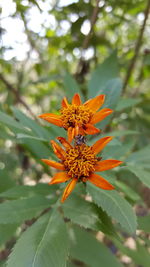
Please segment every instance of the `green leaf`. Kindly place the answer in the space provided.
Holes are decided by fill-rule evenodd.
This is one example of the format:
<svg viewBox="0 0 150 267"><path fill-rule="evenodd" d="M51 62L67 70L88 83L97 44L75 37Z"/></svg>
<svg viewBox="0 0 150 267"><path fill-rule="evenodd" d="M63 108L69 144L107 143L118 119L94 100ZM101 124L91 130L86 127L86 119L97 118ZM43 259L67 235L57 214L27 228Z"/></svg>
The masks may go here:
<svg viewBox="0 0 150 267"><path fill-rule="evenodd" d="M139 196L131 187L130 187L124 183L120 181L116 180L115 183L116 186L120 189L121 189L122 193L123 191L127 197L132 200L136 202L140 200L141 200L140 194Z"/></svg>
<svg viewBox="0 0 150 267"><path fill-rule="evenodd" d="M150 156L150 152L149 154L150 149L150 145L145 146L147 147L142 148L142 149L137 151L133 153L127 158L126 162L130 164L140 164L147 163L149 167Z"/></svg>
<svg viewBox="0 0 150 267"><path fill-rule="evenodd" d="M40 141L27 138L24 138L20 139L22 143L26 145L27 146L29 151L31 151L31 153L39 159L44 158L48 158L50 157L55 158L54 154L51 149L50 151L50 146L47 146L41 142Z"/></svg>
<svg viewBox="0 0 150 267"><path fill-rule="evenodd" d="M149 267L150 257L150 255L148 251L143 245L144 244L140 244L137 240L136 243L136 250L130 249L125 246L119 242L118 241L114 241L116 245L122 252L124 254L128 256L135 262L136 266Z"/></svg>
<svg viewBox="0 0 150 267"><path fill-rule="evenodd" d="M38 137L30 135L20 133L15 136L19 139L23 139L27 138L33 140L31 139L38 141L42 141L47 142L49 141L43 138Z"/></svg>
<svg viewBox="0 0 150 267"><path fill-rule="evenodd" d="M94 97L99 94L104 92L109 94L111 88L107 87L107 91L106 88L107 83L108 85L108 81L118 77L119 71L117 57L116 51L115 51L101 64L96 68L92 74L91 79L89 82L88 86L89 90L89 96L87 97ZM104 89L105 87L105 91Z"/></svg>
<svg viewBox="0 0 150 267"><path fill-rule="evenodd" d="M116 221L120 223L120 224L126 231L131 233L135 233L136 229L136 225L137 225L136 221L136 217L132 209L132 208L127 201L118 194L115 190L111 191L103 190L89 183L87 183L87 189L89 193L92 197L93 201L104 210L106 211L108 215L115 219Z"/></svg>
<svg viewBox="0 0 150 267"><path fill-rule="evenodd" d="M21 238L18 241L14 247L13 251L10 256L6 267L28 267L26 266L35 267L65 267L68 253L68 240L66 228L65 224L59 213L54 209L52 214L50 212L42 217L22 234Z"/></svg>
<svg viewBox="0 0 150 267"><path fill-rule="evenodd" d="M32 197L36 195L44 195L42 196L50 195L48 196L53 197L55 193L55 192L58 187L57 185L50 186L47 184L41 184L40 183L34 186L21 185L15 186L12 188L0 194L0 197L3 198L14 199L27 197L26 198Z"/></svg>
<svg viewBox="0 0 150 267"><path fill-rule="evenodd" d="M8 126L12 126L18 129L20 129L24 131L25 130L24 127L10 116L0 111L0 122Z"/></svg>
<svg viewBox="0 0 150 267"><path fill-rule="evenodd" d="M6 242L10 240L10 238L15 234L17 227L18 229L18 224L7 224L3 225L5 224L0 224L0 246L5 244Z"/></svg>
<svg viewBox="0 0 150 267"><path fill-rule="evenodd" d="M105 234L112 235L116 236L116 233L110 219L104 211L103 211L94 204L86 201L82 198L76 194L72 194L67 201L66 200L62 206L62 207L65 217L69 218L72 222L84 227L84 228L88 228L94 230L99 230L105 233Z"/></svg>
<svg viewBox="0 0 150 267"><path fill-rule="evenodd" d="M49 140L51 137L51 135L49 131L48 131L43 127L38 124L32 119L28 117L22 112L16 108L14 107L12 107L13 112L15 116L20 122L23 126L27 127L32 130L33 134L35 134L38 139L38 137L45 140Z"/></svg>
<svg viewBox="0 0 150 267"><path fill-rule="evenodd" d="M72 258L82 261L91 267L102 267L106 266L117 267L122 267L122 264L118 262L114 255L110 252L110 250L101 243L97 241L95 237L90 233L83 230L78 227L74 227L74 231L72 235L71 249L70 253Z"/></svg>
<svg viewBox="0 0 150 267"><path fill-rule="evenodd" d="M6 169L2 169L4 170L0 170L0 193L7 190L12 187L15 186L15 181L12 180L9 173L8 173Z"/></svg>
<svg viewBox="0 0 150 267"><path fill-rule="evenodd" d="M0 205L0 215L1 213L0 220L0 224L21 223L26 220L30 220L32 218L37 216L45 209L51 206L51 205L54 201L55 200L50 200L45 198L41 196L38 196L30 198L15 200L5 202L1 204Z"/></svg>
<svg viewBox="0 0 150 267"><path fill-rule="evenodd" d="M64 84L65 92L70 99L71 101L71 99L75 93L79 93L81 96L81 91L79 86L74 78L68 73L66 73L64 77Z"/></svg>
<svg viewBox="0 0 150 267"><path fill-rule="evenodd" d="M121 111L128 108L131 108L136 105L140 103L141 101L141 99L137 98L136 99L130 98L124 98L120 99L115 110L117 111Z"/></svg>
<svg viewBox="0 0 150 267"><path fill-rule="evenodd" d="M141 216L137 217L138 219L138 229L142 230L148 233L149 233L150 229L150 215L145 215L147 216Z"/></svg>
<svg viewBox="0 0 150 267"><path fill-rule="evenodd" d="M149 171L147 171L140 167L140 165L127 165L129 166L125 167L125 169L127 168L129 170L135 175L136 175L137 179L138 177L140 181L148 187L150 188L150 175Z"/></svg>

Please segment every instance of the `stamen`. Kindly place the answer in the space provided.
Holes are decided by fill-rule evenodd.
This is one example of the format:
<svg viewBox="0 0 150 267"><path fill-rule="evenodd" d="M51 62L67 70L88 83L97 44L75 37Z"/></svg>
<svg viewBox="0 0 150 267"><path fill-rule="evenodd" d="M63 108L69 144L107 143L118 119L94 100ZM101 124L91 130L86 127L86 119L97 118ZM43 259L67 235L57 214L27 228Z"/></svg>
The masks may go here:
<svg viewBox="0 0 150 267"><path fill-rule="evenodd" d="M71 178L76 178L80 179L88 177L90 174L91 173L95 171L95 167L94 167L98 161L95 156L95 155L92 150L92 147L90 147L85 144L80 144L82 145L75 145L75 147L74 148L70 148L66 150L66 155L65 159L63 163L68 174Z"/></svg>
<svg viewBox="0 0 150 267"><path fill-rule="evenodd" d="M62 108L61 111L61 119L63 122L63 126L66 130L67 129L70 127L75 127L77 124L80 128L81 127L89 122L93 114L86 106L82 106L70 105L66 108Z"/></svg>

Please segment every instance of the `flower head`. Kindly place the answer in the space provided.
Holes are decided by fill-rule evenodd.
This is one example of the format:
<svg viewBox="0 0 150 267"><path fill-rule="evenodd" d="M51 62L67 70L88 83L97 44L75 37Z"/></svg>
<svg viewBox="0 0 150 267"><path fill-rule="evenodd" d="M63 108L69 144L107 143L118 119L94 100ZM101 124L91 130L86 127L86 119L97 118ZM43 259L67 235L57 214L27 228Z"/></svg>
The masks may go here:
<svg viewBox="0 0 150 267"><path fill-rule="evenodd" d="M115 188L112 185L100 175L93 173L103 171L114 168L122 163L122 161L111 159L107 160L103 160L96 155L106 146L106 144L112 140L112 137L106 137L102 138L96 142L93 146L87 146L84 142L79 145L76 141L74 147L62 137L58 137L58 139L64 148L62 148L59 144L54 141L51 141L52 146L55 154L60 159L60 163L51 160L43 159L41 160L48 165L62 171L55 174L49 184L51 185L65 182L70 180L70 181L64 191L61 202L62 201L63 203L72 191L77 183L81 181L84 182L88 181L101 188L105 190L111 190Z"/></svg>
<svg viewBox="0 0 150 267"><path fill-rule="evenodd" d="M60 127L63 127L68 133L68 138L69 142L71 142L75 136L79 135L79 134L83 135L90 134L95 134L100 132L100 130L93 126L95 124L102 120L107 116L112 113L112 110L108 108L104 108L99 111L97 110L104 104L105 96L106 95L99 95L94 98L87 101L83 104L82 103L79 94L75 94L72 99L72 103L70 105L68 102L66 97L63 98L62 103L62 107L60 111L60 115L58 115L50 113L45 113L41 115L39 115L39 117L47 121Z"/></svg>

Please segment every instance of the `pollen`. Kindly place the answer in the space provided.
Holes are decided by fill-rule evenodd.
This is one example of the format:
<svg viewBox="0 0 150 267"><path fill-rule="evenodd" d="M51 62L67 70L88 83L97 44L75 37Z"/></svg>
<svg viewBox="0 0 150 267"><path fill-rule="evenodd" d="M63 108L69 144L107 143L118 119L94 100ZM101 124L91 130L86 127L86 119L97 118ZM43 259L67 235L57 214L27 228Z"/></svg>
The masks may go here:
<svg viewBox="0 0 150 267"><path fill-rule="evenodd" d="M98 161L93 151L92 152L92 147L87 146L86 144L81 144L83 145L76 145L75 147L67 149L66 151L66 155L65 159L63 163L68 174L71 178L77 178L82 180L86 180L86 176L87 178L90 174L91 173L95 171L95 169L94 167Z"/></svg>
<svg viewBox="0 0 150 267"><path fill-rule="evenodd" d="M63 126L66 130L67 129L70 127L75 127L77 124L80 127L82 127L89 122L93 114L93 112L85 106L82 106L70 105L66 108L62 108L61 111L61 119L63 122Z"/></svg>

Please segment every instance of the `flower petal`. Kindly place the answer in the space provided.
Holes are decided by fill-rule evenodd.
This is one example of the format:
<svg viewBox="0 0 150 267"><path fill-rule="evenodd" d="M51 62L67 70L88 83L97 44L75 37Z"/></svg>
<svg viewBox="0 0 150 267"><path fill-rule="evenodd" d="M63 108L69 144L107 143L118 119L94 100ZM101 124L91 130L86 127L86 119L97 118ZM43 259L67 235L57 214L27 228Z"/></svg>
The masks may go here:
<svg viewBox="0 0 150 267"><path fill-rule="evenodd" d="M84 136L85 134L84 129L81 127L79 127L79 134Z"/></svg>
<svg viewBox="0 0 150 267"><path fill-rule="evenodd" d="M44 163L50 166L60 170L65 170L64 165L60 163L50 160L46 159L41 159Z"/></svg>
<svg viewBox="0 0 150 267"><path fill-rule="evenodd" d="M100 96L96 96L96 97L85 102L84 105L86 106L94 112L96 112L103 104L105 100L105 95L98 95Z"/></svg>
<svg viewBox="0 0 150 267"><path fill-rule="evenodd" d="M74 137L75 129L71 127L69 127L68 130L68 139L69 143L71 143Z"/></svg>
<svg viewBox="0 0 150 267"><path fill-rule="evenodd" d="M65 158L65 152L55 141L51 140L51 142L50 142L53 148L54 152L59 159L64 160Z"/></svg>
<svg viewBox="0 0 150 267"><path fill-rule="evenodd" d="M97 163L99 164L96 164L95 169L95 171L103 171L111 169L116 167L122 163L123 163L122 161L111 159L107 160L104 160Z"/></svg>
<svg viewBox="0 0 150 267"><path fill-rule="evenodd" d="M90 121L90 123L95 124L100 121L102 120L113 112L114 111L108 108L105 108L103 109L98 112L94 114Z"/></svg>
<svg viewBox="0 0 150 267"><path fill-rule="evenodd" d="M61 201L63 203L73 190L78 180L75 178L74 179L73 178L69 184L68 184L63 193L63 195Z"/></svg>
<svg viewBox="0 0 150 267"><path fill-rule="evenodd" d="M65 138L61 137L57 137L57 138L59 141L66 149L71 148L73 147L71 145Z"/></svg>
<svg viewBox="0 0 150 267"><path fill-rule="evenodd" d="M59 172L55 174L52 179L49 183L50 185L55 184L66 182L66 181L70 180L70 178L67 174L66 172Z"/></svg>
<svg viewBox="0 0 150 267"><path fill-rule="evenodd" d="M63 126L63 123L61 119L61 116L51 113L45 113L40 115L37 117L44 119L45 121L49 121L48 122L58 126L61 127Z"/></svg>
<svg viewBox="0 0 150 267"><path fill-rule="evenodd" d="M102 138L95 142L95 143L92 147L93 150L95 154L98 154L107 144L108 143L114 138L112 137L104 137Z"/></svg>
<svg viewBox="0 0 150 267"><path fill-rule="evenodd" d="M66 97L64 97L62 101L62 108L66 108L70 105L69 104Z"/></svg>
<svg viewBox="0 0 150 267"><path fill-rule="evenodd" d="M95 127L91 124L87 124L85 125L86 129L84 129L84 132L87 134L92 134L90 135L95 134L96 134L100 132L100 129L99 129Z"/></svg>
<svg viewBox="0 0 150 267"><path fill-rule="evenodd" d="M77 136L79 133L79 126L77 124L75 127L75 134L73 135Z"/></svg>
<svg viewBox="0 0 150 267"><path fill-rule="evenodd" d="M88 179L92 184L96 185L96 186L105 190L113 190L114 188L114 186L112 185L106 180L102 177L100 175L96 174L95 175L94 173L90 175Z"/></svg>
<svg viewBox="0 0 150 267"><path fill-rule="evenodd" d="M77 92L73 97L72 100L72 104L77 105L78 106L82 104L80 96Z"/></svg>

